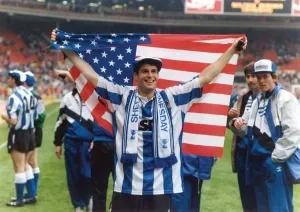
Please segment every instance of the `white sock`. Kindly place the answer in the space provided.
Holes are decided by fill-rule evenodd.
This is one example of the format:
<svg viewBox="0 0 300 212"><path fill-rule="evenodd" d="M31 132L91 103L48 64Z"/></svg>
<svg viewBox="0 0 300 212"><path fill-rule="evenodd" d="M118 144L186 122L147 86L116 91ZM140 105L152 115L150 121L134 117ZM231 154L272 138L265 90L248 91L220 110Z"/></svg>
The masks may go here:
<svg viewBox="0 0 300 212"><path fill-rule="evenodd" d="M26 173L26 179L29 180L34 179L34 177L32 169L31 168L27 170Z"/></svg>
<svg viewBox="0 0 300 212"><path fill-rule="evenodd" d="M39 174L40 173L40 169L38 167L33 169L33 174Z"/></svg>
<svg viewBox="0 0 300 212"><path fill-rule="evenodd" d="M23 184L26 183L27 179L26 181L26 172L22 172L24 173L16 173L15 176L15 183L19 184Z"/></svg>

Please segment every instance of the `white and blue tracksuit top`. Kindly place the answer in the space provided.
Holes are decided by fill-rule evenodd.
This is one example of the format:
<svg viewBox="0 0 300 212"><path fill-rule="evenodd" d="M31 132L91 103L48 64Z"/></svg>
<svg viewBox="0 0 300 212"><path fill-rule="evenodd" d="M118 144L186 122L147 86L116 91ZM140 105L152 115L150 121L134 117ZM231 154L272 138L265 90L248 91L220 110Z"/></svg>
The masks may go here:
<svg viewBox="0 0 300 212"><path fill-rule="evenodd" d="M253 142L250 154L253 156L271 155L274 160L284 161L290 157L300 145L300 105L295 97L289 92L282 89L278 84L271 93L267 94L262 93L257 96L250 110L245 112L242 118L248 123L248 128L254 131L251 139ZM272 139L273 134L280 134L276 140ZM273 129L269 128L270 120L273 120ZM245 135L250 132L245 128L242 134ZM271 130L275 130L280 133L271 132Z"/></svg>
<svg viewBox="0 0 300 212"><path fill-rule="evenodd" d="M96 91L98 95L107 100L109 108L113 114L113 126L115 138L116 151L115 160L115 171L116 175L114 185L114 191L117 192L138 195L154 195L180 193L183 191L181 167L180 157L181 153L182 132L185 115L188 110L194 101L198 100L202 95L202 90L200 87L200 82L199 77L180 85L176 86L170 87L162 91L168 97L169 103L168 107L171 108L171 117L173 125L174 149L175 156L179 161L172 166L165 168L154 168L152 128L157 126L152 126L153 114L153 109L152 104L154 98L148 100L147 98L139 96L141 104L141 108L139 111L139 124L137 144L137 163L131 164L124 164L120 161L122 153L122 145L123 127L125 119L126 108L128 107L128 98L135 88L126 87L117 85L106 80L99 76Z"/></svg>
<svg viewBox="0 0 300 212"><path fill-rule="evenodd" d="M55 129L55 135L54 144L57 146L61 146L63 139L66 139L74 141L92 141L94 137L93 135L94 125L94 120L86 105L82 101L79 96L79 94L75 91L67 93L63 98L60 107L59 115L56 122Z"/></svg>

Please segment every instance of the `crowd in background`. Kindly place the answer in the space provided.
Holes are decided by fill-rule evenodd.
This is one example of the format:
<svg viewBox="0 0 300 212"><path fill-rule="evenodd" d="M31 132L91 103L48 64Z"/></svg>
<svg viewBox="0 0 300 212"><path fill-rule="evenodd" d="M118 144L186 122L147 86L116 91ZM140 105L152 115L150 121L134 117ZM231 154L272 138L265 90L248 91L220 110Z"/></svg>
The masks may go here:
<svg viewBox="0 0 300 212"><path fill-rule="evenodd" d="M61 54L51 50L44 51L49 44L47 38L43 32L35 30L29 31L19 26L16 28L6 28L6 30L12 31L18 39L22 40L22 45L9 37L2 36L0 31L0 99L6 99L9 94L6 82L8 77L7 71L17 69L24 71L30 71L34 73L37 79L36 87L40 94L46 96L51 96L55 98L60 98L70 90L73 86L71 82L65 82L54 76L53 72L53 68L66 69ZM284 39L275 37L271 38L262 37L260 40L250 40L247 51L241 54L239 61L238 68L242 68L244 65L262 58L268 53L275 55L273 61L276 61L279 71L279 82L289 91L294 92L295 86L296 85L300 84L300 67L296 67L291 70L280 70L282 65L290 64L293 59L300 60L300 38L294 38ZM245 82L235 82L236 84L233 91L238 90L243 93L246 89L240 89L242 88L246 88ZM13 56L16 52L21 55L23 61L19 62L17 57Z"/></svg>
<svg viewBox="0 0 300 212"><path fill-rule="evenodd" d="M9 90L6 82L8 78L8 72L11 70L31 71L35 76L37 80L35 86L40 95L51 96L57 98L61 98L65 94L71 90L73 85L70 81L63 81L58 78L54 76L53 69L56 68L62 69L66 69L60 56L57 52L49 50L44 51L47 47L46 42L37 34L33 33L29 34L21 30L20 34L17 35L24 41L24 46L17 45L14 41L7 40L3 40L0 33L0 99L6 99L9 94ZM12 55L16 52L22 54L20 60L24 59L28 59L28 63L23 64L23 62L19 63L17 58L12 59Z"/></svg>

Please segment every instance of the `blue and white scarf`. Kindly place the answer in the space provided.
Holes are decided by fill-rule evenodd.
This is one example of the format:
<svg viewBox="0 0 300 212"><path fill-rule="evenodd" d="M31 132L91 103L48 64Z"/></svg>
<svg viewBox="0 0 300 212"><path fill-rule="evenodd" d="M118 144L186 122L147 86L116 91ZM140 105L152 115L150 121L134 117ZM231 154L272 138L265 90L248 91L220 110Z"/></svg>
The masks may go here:
<svg viewBox="0 0 300 212"><path fill-rule="evenodd" d="M168 109L164 100L160 92L155 92L155 98L153 101L153 130L152 134L153 138L154 168L162 168L169 167L176 163L177 159L174 153L174 149L173 126L171 116L171 109ZM128 106L126 113L126 116L123 128L122 147L122 151L121 162L125 164L132 164L137 163L137 148L138 138L139 116L141 108L141 103L136 89L129 98L130 98Z"/></svg>

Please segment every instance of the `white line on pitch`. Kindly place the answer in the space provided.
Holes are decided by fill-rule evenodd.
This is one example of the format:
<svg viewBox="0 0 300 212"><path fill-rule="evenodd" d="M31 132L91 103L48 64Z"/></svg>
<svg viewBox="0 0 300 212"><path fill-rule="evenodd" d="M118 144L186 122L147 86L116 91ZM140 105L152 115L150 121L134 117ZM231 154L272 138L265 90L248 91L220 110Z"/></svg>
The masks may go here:
<svg viewBox="0 0 300 212"><path fill-rule="evenodd" d="M6 140L5 142L0 145L0 149L4 148L6 146L7 142Z"/></svg>

